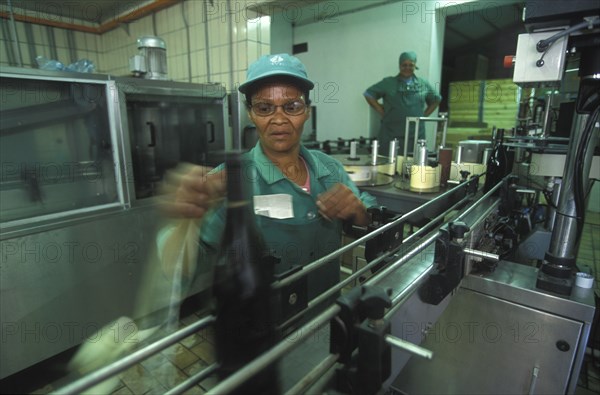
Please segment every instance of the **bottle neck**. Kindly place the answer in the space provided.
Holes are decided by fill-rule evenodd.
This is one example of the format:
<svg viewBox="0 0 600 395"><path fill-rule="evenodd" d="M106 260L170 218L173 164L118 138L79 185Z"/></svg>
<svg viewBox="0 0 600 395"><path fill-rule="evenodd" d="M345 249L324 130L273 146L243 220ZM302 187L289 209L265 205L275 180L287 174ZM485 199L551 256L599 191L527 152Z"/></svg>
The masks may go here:
<svg viewBox="0 0 600 395"><path fill-rule="evenodd" d="M244 181L241 175L241 168L237 167L227 169L227 193L228 205L232 204L232 202L242 202L246 201L246 198L244 188Z"/></svg>
<svg viewBox="0 0 600 395"><path fill-rule="evenodd" d="M248 192L248 178L246 174L247 165L248 161L243 158L242 154L237 153L233 155L226 160L227 184L227 193L228 207L231 207L248 202L250 194Z"/></svg>
<svg viewBox="0 0 600 395"><path fill-rule="evenodd" d="M246 207L250 204L249 200L229 200L227 203L227 209L234 209L239 208Z"/></svg>

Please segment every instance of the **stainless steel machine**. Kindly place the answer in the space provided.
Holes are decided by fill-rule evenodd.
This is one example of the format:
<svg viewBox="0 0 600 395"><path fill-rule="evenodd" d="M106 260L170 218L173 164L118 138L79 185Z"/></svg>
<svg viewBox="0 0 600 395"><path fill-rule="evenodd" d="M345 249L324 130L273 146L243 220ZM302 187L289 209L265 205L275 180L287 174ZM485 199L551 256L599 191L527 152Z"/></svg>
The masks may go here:
<svg viewBox="0 0 600 395"><path fill-rule="evenodd" d="M529 6L526 22L530 29L523 41L525 48L517 53L515 81L521 84L557 84L565 63L552 59L555 49L559 58L565 53L577 54L581 77L576 116L568 146L557 147L534 136L513 136L507 131L497 133L482 184L479 174L461 180L457 185L405 213L397 213L385 207L370 208L371 222L366 228L345 228L356 240L272 284L273 295L295 287L308 274L335 257L362 247L367 264L298 309L292 306L295 315L277 325L285 337L247 365L207 389L209 393L227 394L243 387L249 378L273 364L277 364L281 393L405 394L432 393L523 394L574 393L596 313L595 296L583 269L578 266L575 257L589 187L594 148L597 144L600 99L597 37L600 32L593 2L560 2L566 9ZM141 343L124 357L66 385L57 392L77 395L214 323L220 317L209 314L197 321L155 340ZM559 188L555 177L533 173L534 155L546 155L549 151L566 157ZM183 393L216 373L219 368L218 360L169 390L169 394ZM417 217L431 219L414 232L407 235L403 227ZM323 306L323 302L342 292L335 304ZM295 325L304 315L314 317L305 324ZM283 301L293 305L298 301L291 295ZM366 274L368 278L355 287L349 287ZM12 289L3 277L2 290ZM15 266L14 256L3 269ZM540 233L541 223L548 228Z"/></svg>
<svg viewBox="0 0 600 395"><path fill-rule="evenodd" d="M314 319L290 332L283 340L226 379L206 388L208 393L225 394L243 387L246 380L273 363L277 363L281 392L290 394L319 393L377 394L386 392L393 393L573 393L595 313L593 289L577 288L569 298L535 288L537 267L509 261L515 249L509 246L515 238L501 226L516 219L505 212L506 204L515 186L510 174L486 193L481 191L477 177L461 183L419 208L402 215L391 215L383 207L371 210L373 222L356 241L345 246L334 254L341 254L363 244L368 264L307 304L298 316L314 311L320 304L367 273L372 273L361 285L345 291L335 304L321 309ZM127 356L61 388L58 393L78 393L213 324L219 317L208 315L186 327L149 344L144 344ZM425 210L435 210L438 214L431 222L407 237L402 236L402 225ZM171 389L169 393L182 393L215 374L219 368L218 361ZM327 260L321 258L300 271L272 285L273 291L291 286Z"/></svg>
<svg viewBox="0 0 600 395"><path fill-rule="evenodd" d="M225 149L230 142L225 132L227 121L227 101L224 87L217 85L190 84L158 80L113 77L106 75L54 72L3 67L0 71L0 154L1 168L0 191L0 305L1 335L0 379L78 345L102 326L120 316L131 316L136 305L140 285L155 257L155 239L150 237L160 225L157 185L171 168L182 162L205 164L209 151ZM200 278L189 292L199 292L207 286L208 278Z"/></svg>

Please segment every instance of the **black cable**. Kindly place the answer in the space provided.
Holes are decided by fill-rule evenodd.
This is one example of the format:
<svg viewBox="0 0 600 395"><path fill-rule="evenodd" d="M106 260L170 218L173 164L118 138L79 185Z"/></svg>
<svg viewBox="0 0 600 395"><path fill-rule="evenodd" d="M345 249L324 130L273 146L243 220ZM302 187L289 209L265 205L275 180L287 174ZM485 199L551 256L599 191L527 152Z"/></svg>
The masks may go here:
<svg viewBox="0 0 600 395"><path fill-rule="evenodd" d="M577 220L581 220L581 218L577 216L570 215L562 212L556 211L556 214L559 215L569 218L571 218Z"/></svg>
<svg viewBox="0 0 600 395"><path fill-rule="evenodd" d="M589 196L590 196L592 192L593 186L596 180L595 179L591 179L590 181L591 183L588 191L586 195L585 196L584 200L587 201Z"/></svg>
<svg viewBox="0 0 600 395"><path fill-rule="evenodd" d="M589 21L580 22L580 23L558 33L546 39L542 40L538 42L536 47L539 52L546 52L550 45L563 36L568 35L576 31L580 30L589 26L591 28L595 25L600 24L600 18L597 17Z"/></svg>
<svg viewBox="0 0 600 395"><path fill-rule="evenodd" d="M583 175L584 160L586 151L590 149L589 144L590 144L596 122L600 113L600 107L597 107L588 119L588 121L584 128L582 139L576 150L575 161L576 159L575 170L573 175L574 185L574 199L576 215L578 221L577 226L577 238L578 240L583 231L583 227L585 212L585 202L586 194L584 190L585 178L588 175Z"/></svg>
<svg viewBox="0 0 600 395"><path fill-rule="evenodd" d="M554 42L555 41L553 41L549 43L549 44L543 51L542 56L536 62L536 66L538 67L542 67L545 63L543 59L547 52L551 47ZM538 44L539 46L539 43Z"/></svg>
<svg viewBox="0 0 600 395"><path fill-rule="evenodd" d="M554 42L558 41L557 40L574 32L586 28L592 28L596 25L600 24L600 18L597 17L589 21L585 21L571 27L565 30L561 31L554 35L546 39L540 40L536 45L537 51L542 53L542 56L536 62L536 67L541 67L545 64L543 58Z"/></svg>

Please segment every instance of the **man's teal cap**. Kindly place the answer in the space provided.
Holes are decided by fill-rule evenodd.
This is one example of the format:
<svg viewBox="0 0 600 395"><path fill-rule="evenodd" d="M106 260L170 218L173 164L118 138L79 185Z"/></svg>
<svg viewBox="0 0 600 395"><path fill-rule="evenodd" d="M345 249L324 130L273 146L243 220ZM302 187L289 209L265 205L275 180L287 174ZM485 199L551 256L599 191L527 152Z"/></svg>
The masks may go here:
<svg viewBox="0 0 600 395"><path fill-rule="evenodd" d="M401 63L407 60L409 60L415 63L417 62L417 56L415 52L412 51L402 52L399 58L399 63Z"/></svg>
<svg viewBox="0 0 600 395"><path fill-rule="evenodd" d="M256 61L250 65L247 71L247 80L242 84L238 88L240 92L245 94L248 88L259 81L270 77L279 76L286 76L298 80L300 87L310 90L314 87L314 83L308 79L305 67L299 59L286 53L278 54L265 55L261 57Z"/></svg>

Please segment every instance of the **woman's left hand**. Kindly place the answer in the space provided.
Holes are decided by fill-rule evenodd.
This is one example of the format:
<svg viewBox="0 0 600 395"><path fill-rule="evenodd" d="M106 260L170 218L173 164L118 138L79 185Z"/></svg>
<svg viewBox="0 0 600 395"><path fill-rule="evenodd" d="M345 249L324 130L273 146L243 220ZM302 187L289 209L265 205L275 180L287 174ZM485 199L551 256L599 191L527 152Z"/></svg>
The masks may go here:
<svg viewBox="0 0 600 395"><path fill-rule="evenodd" d="M369 221L365 206L359 198L345 185L338 183L328 190L318 196L316 203L319 209L320 214L330 220L337 219L346 220L350 220L354 225L363 226L367 225Z"/></svg>

